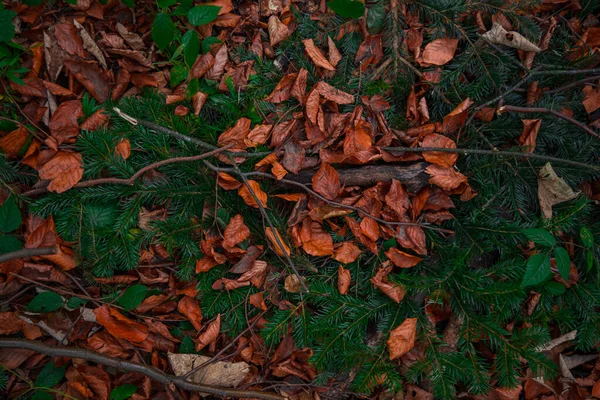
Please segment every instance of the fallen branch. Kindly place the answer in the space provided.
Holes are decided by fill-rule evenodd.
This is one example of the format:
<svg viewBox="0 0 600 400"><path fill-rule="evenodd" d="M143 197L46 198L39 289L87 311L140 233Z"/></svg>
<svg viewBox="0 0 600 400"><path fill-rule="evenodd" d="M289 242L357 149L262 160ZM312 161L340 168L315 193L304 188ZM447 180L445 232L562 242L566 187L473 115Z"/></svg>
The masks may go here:
<svg viewBox="0 0 600 400"><path fill-rule="evenodd" d="M399 147L382 147L383 150L399 153L410 152L415 152L419 153L426 152L438 152L462 154L471 154L488 155L505 156L517 158L531 158L549 162L553 162L571 165L576 167L600 171L600 166L593 165L555 157L549 156L539 155L532 153L525 153L495 150L468 149L454 148L422 147L417 148Z"/></svg>
<svg viewBox="0 0 600 400"><path fill-rule="evenodd" d="M583 130L590 135L600 139L600 135L583 123L576 120L562 113L548 108L532 107L522 107L506 105L501 107L496 111L499 115L505 112L530 113L544 113L553 115L570 123L578 127Z"/></svg>
<svg viewBox="0 0 600 400"><path fill-rule="evenodd" d="M55 254L59 251L57 247L41 247L39 248L26 248L19 250L7 253L0 255L0 263L16 259L28 258L36 256L49 255Z"/></svg>
<svg viewBox="0 0 600 400"><path fill-rule="evenodd" d="M12 339L0 338L0 348L15 349L23 349L32 351L54 357L58 357L77 358L92 362L126 372L133 372L142 374L164 385L173 385L181 389L192 392L197 392L222 397L245 398L254 398L270 400L280 400L284 398L277 395L268 393L248 390L229 389L197 384L187 381L183 377L179 377L165 373L153 367L129 361L117 359L84 349L64 347L59 347L46 345L39 342L22 339Z"/></svg>

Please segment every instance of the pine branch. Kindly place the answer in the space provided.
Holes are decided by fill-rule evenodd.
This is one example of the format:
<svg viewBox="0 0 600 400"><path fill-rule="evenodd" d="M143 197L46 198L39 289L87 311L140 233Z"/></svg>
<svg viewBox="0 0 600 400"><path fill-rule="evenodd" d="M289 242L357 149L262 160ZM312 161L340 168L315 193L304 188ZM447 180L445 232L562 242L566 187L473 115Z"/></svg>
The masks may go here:
<svg viewBox="0 0 600 400"><path fill-rule="evenodd" d="M41 247L39 248L26 248L19 250L0 255L0 263L16 259L28 258L38 256L55 254L59 251L57 247Z"/></svg>
<svg viewBox="0 0 600 400"><path fill-rule="evenodd" d="M181 389L192 392L197 392L222 397L245 398L254 398L270 400L279 400L284 399L280 396L268 393L248 390L227 389L208 385L196 384L188 381L183 378L168 374L150 366L106 356L89 350L76 348L50 346L34 341L22 339L12 339L2 338L0 341L0 348L15 349L24 349L47 355L51 357L62 357L82 359L126 372L133 372L142 374L160 383L168 386L173 385Z"/></svg>

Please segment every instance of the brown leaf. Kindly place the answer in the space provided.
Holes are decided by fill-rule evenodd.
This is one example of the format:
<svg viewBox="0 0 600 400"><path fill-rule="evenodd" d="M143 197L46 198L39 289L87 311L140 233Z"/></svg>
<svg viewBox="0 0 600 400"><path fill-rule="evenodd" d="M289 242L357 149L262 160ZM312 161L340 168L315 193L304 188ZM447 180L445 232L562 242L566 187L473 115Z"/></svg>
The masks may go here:
<svg viewBox="0 0 600 400"><path fill-rule="evenodd" d="M107 67L106 61L102 52L96 43L92 38L83 25L81 25L75 18L72 22L79 31L79 35L83 42L83 47L98 60L99 63L106 71Z"/></svg>
<svg viewBox="0 0 600 400"><path fill-rule="evenodd" d="M435 164L431 164L426 168L425 172L430 175L429 183L440 187L445 190L450 190L455 189L463 183L467 183L467 177L452 168L444 168Z"/></svg>
<svg viewBox="0 0 600 400"><path fill-rule="evenodd" d="M251 121L247 118L240 118L233 127L222 133L219 137L217 142L219 146L223 147L229 144L234 144L238 148L245 148L245 140L250 132L250 127Z"/></svg>
<svg viewBox="0 0 600 400"><path fill-rule="evenodd" d="M77 29L73 23L66 23L61 23L54 26L54 31L56 38L58 44L63 50L72 55L76 55L81 58L87 58L83 46L83 42L81 38L78 34Z"/></svg>
<svg viewBox="0 0 600 400"><path fill-rule="evenodd" d="M62 150L57 153L39 170L40 178L51 180L47 188L51 192L61 193L67 191L79 182L83 175L82 158L81 154Z"/></svg>
<svg viewBox="0 0 600 400"><path fill-rule="evenodd" d="M194 373L188 378L190 382L198 384L219 387L236 387L241 384L250 371L250 366L245 362L216 361L209 363L204 367ZM169 353L168 356L170 364L176 376L182 376L190 372L199 366L213 360L209 357L193 354L179 354ZM143 398L145 399L154 398L151 395Z"/></svg>
<svg viewBox="0 0 600 400"><path fill-rule="evenodd" d="M252 266L252 268L240 276L238 279L239 282L248 282L252 284L257 288L260 289L264 283L266 276L268 265L265 261L259 260L255 260Z"/></svg>
<svg viewBox="0 0 600 400"><path fill-rule="evenodd" d="M368 217L364 217L360 224L361 231L365 236L375 242L379 237L379 227L377 223L374 219Z"/></svg>
<svg viewBox="0 0 600 400"><path fill-rule="evenodd" d="M284 257L287 253L288 257L291 253L290 249L285 242L281 236L276 228L274 228L274 232L270 227L266 227L265 230L266 236L270 242L273 248L277 255ZM283 250L279 244L277 238L283 246ZM285 250L285 255L284 253Z"/></svg>
<svg viewBox="0 0 600 400"><path fill-rule="evenodd" d="M275 88L268 97L263 100L273 103L279 103L285 101L289 99L291 95L291 89L293 85L297 78L298 74L294 73L290 74L285 74L281 80L278 83Z"/></svg>
<svg viewBox="0 0 600 400"><path fill-rule="evenodd" d="M109 98L110 74L99 68L96 62L88 61L81 61L65 60L64 65L67 69L98 102L102 103Z"/></svg>
<svg viewBox="0 0 600 400"><path fill-rule="evenodd" d="M337 244L334 253L333 258L338 261L342 263L347 264L354 262L361 254L361 250L355 245L351 242L342 242L344 243Z"/></svg>
<svg viewBox="0 0 600 400"><path fill-rule="evenodd" d="M302 288L302 287L300 283L300 278L296 275L289 275L285 278L284 283L284 288L287 292L292 293L297 293L301 292Z"/></svg>
<svg viewBox="0 0 600 400"><path fill-rule="evenodd" d="M396 266L402 268L411 268L418 264L418 263L422 261L422 258L403 252L395 248L390 248L385 254L392 262Z"/></svg>
<svg viewBox="0 0 600 400"><path fill-rule="evenodd" d="M392 181L389 192L385 195L385 203L393 210L397 213L399 217L403 217L411 205L409 197L403 186L400 182L393 178Z"/></svg>
<svg viewBox="0 0 600 400"><path fill-rule="evenodd" d="M117 145L115 149L115 155L120 156L123 160L127 160L129 158L130 154L131 147L130 142L128 139L121 139Z"/></svg>
<svg viewBox="0 0 600 400"><path fill-rule="evenodd" d="M25 84L23 85L18 84L10 80L10 85L12 89L24 96L31 97L36 97L47 98L46 89L40 80L34 77L22 79Z"/></svg>
<svg viewBox="0 0 600 400"><path fill-rule="evenodd" d="M215 57L209 52L198 57L195 62L190 71L189 75L190 79L197 78L201 78L215 63Z"/></svg>
<svg viewBox="0 0 600 400"><path fill-rule="evenodd" d="M59 145L63 143L73 143L75 138L79 135L80 127L77 119L83 116L83 112L81 100L70 100L61 103L52 116L49 122L49 126L51 134L56 140Z"/></svg>
<svg viewBox="0 0 600 400"><path fill-rule="evenodd" d="M249 133L244 140L246 146L251 147L255 147L266 143L270 133L273 125L267 124L257 124Z"/></svg>
<svg viewBox="0 0 600 400"><path fill-rule="evenodd" d="M0 139L0 149L9 157L16 157L27 142L29 135L27 129L20 125L16 130L14 130Z"/></svg>
<svg viewBox="0 0 600 400"><path fill-rule="evenodd" d="M496 22L494 22L491 30L482 35L486 39L495 44L500 44L528 52L533 52L537 53L541 51L541 49L516 31L507 31L503 26Z"/></svg>
<svg viewBox="0 0 600 400"><path fill-rule="evenodd" d="M474 103L468 98L462 102L450 113L444 117L442 125L442 129L443 133L447 134L456 132L463 126L466 120L468 113L468 108Z"/></svg>
<svg viewBox="0 0 600 400"><path fill-rule="evenodd" d="M354 96L338 89L323 81L319 81L312 90L315 90L322 96L328 100L334 102L338 104L350 104L354 102Z"/></svg>
<svg viewBox="0 0 600 400"><path fill-rule="evenodd" d="M199 351L216 341L220 333L221 318L219 313L215 319L215 320L211 321L208 325L205 331L199 335L197 339L193 340L196 344L195 350Z"/></svg>
<svg viewBox="0 0 600 400"><path fill-rule="evenodd" d="M289 37L290 33L288 26L284 24L280 21L278 17L271 15L268 21L268 28L270 43L273 47Z"/></svg>
<svg viewBox="0 0 600 400"><path fill-rule="evenodd" d="M306 53L311 59L316 66L323 68L327 70L335 71L335 67L327 60L321 51L314 43L313 39L306 39L302 41L304 45Z"/></svg>
<svg viewBox="0 0 600 400"><path fill-rule="evenodd" d="M69 97L74 96L74 93L67 89L55 83L43 80L41 80L42 84L54 95L59 96L65 96Z"/></svg>
<svg viewBox="0 0 600 400"><path fill-rule="evenodd" d="M97 321L101 325L112 335L117 338L127 340L134 343L139 343L144 341L149 336L148 328L144 325L131 320L123 315L118 311L105 304L93 310Z"/></svg>
<svg viewBox="0 0 600 400"><path fill-rule="evenodd" d="M250 230L244 223L242 215L238 214L232 218L227 226L223 235L224 239L222 243L223 247L227 250L232 249L236 245L242 242L247 239L250 235Z"/></svg>
<svg viewBox="0 0 600 400"><path fill-rule="evenodd" d="M197 93L192 96L192 101L194 113L197 117L199 115L204 105L208 99L209 95L199 91Z"/></svg>
<svg viewBox="0 0 600 400"><path fill-rule="evenodd" d="M449 62L454 56L458 43L458 39L442 38L444 39L437 39L427 44L422 54L422 62L428 64L439 65L443 65Z"/></svg>
<svg viewBox="0 0 600 400"><path fill-rule="evenodd" d="M540 171L538 175L538 197L543 217L546 218L552 218L552 209L553 205L574 199L578 194L580 192L574 192L566 182L555 173L550 163L546 163L544 167Z"/></svg>
<svg viewBox="0 0 600 400"><path fill-rule="evenodd" d="M81 124L81 130L94 131L107 124L107 123L110 118L109 114L105 114L101 108L96 111Z"/></svg>
<svg viewBox="0 0 600 400"><path fill-rule="evenodd" d="M214 63L206 73L204 78L219 81L221 77L228 62L228 48L224 43L219 49L216 54L214 58Z"/></svg>
<svg viewBox="0 0 600 400"><path fill-rule="evenodd" d="M519 139L519 143L523 145L526 149L524 150L529 153L533 153L536 145L537 136L541 126L541 119L534 119L530 120L522 120L523 124L523 130L522 134Z"/></svg>
<svg viewBox="0 0 600 400"><path fill-rule="evenodd" d="M201 322L203 318L197 299L193 297L189 296L184 296L179 302L177 306L178 311L187 317L187 318L197 331L200 331L202 326Z"/></svg>
<svg viewBox="0 0 600 400"><path fill-rule="evenodd" d="M262 206L263 208L267 208L267 201L268 197L266 193L262 190L258 182L251 180L247 181L248 186L244 185L238 189L238 193L242 198L245 202L248 205L255 208L259 208L259 204L257 203L255 198L250 191L248 185Z"/></svg>
<svg viewBox="0 0 600 400"><path fill-rule="evenodd" d="M327 163L322 163L320 169L313 175L312 182L312 189L329 200L334 200L337 196L341 188L338 174L336 170Z"/></svg>
<svg viewBox="0 0 600 400"><path fill-rule="evenodd" d="M311 221L311 219L307 217L302 222L302 226L300 230L300 237L304 251L309 254L315 256L327 256L333 254L333 241L329 233L325 232L322 227L318 222Z"/></svg>
<svg viewBox="0 0 600 400"><path fill-rule="evenodd" d="M249 299L249 303L260 310L267 311L267 306L264 300L262 291L254 294L250 295Z"/></svg>
<svg viewBox="0 0 600 400"><path fill-rule="evenodd" d="M242 184L229 174L223 172L219 172L217 182L219 186L225 190L232 190L240 188Z"/></svg>
<svg viewBox="0 0 600 400"><path fill-rule="evenodd" d="M293 84L290 92L292 97L294 97L299 103L304 104L304 100L306 92L306 87L308 75L308 71L306 69L302 68L298 73L297 77Z"/></svg>
<svg viewBox="0 0 600 400"><path fill-rule="evenodd" d="M407 318L404 322L390 332L390 336L387 342L389 352L390 360L394 360L401 357L409 351L415 346L416 337L417 319L415 318Z"/></svg>
<svg viewBox="0 0 600 400"><path fill-rule="evenodd" d="M116 100L120 98L126 90L131 80L131 76L129 72L125 69L120 69L117 75L115 86L113 88L111 98L112 100Z"/></svg>
<svg viewBox="0 0 600 400"><path fill-rule="evenodd" d="M133 50L145 50L146 47L141 37L134 33L129 32L127 28L123 25L121 23L117 23L115 27L120 36L122 37Z"/></svg>
<svg viewBox="0 0 600 400"><path fill-rule="evenodd" d="M336 46L334 41L332 40L330 36L328 36L328 58L331 65L335 68L339 62L342 58L342 56Z"/></svg>
<svg viewBox="0 0 600 400"><path fill-rule="evenodd" d="M400 285L388 282L387 275L392 271L393 267L386 262L388 265L381 268L377 271L375 276L370 280L373 285L380 290L390 298L397 303L400 303L405 296L406 295L406 291L404 287Z"/></svg>
<svg viewBox="0 0 600 400"><path fill-rule="evenodd" d="M347 294L351 281L351 277L350 270L345 269L345 268L340 265L338 268L338 282L337 284L339 293L343 295Z"/></svg>
<svg viewBox="0 0 600 400"><path fill-rule="evenodd" d="M443 167L449 168L453 166L458 158L458 154L454 153L434 152L423 152L422 154L424 159L430 163L437 164ZM426 136L423 140L422 147L452 148L456 148L456 143L452 139L446 138L448 137L435 133L433 133Z"/></svg>

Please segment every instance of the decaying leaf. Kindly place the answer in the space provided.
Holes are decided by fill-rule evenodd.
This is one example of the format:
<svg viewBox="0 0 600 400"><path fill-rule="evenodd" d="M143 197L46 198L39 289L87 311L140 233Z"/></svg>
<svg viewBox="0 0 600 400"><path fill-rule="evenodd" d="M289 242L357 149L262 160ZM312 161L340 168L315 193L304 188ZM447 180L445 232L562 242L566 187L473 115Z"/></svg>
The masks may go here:
<svg viewBox="0 0 600 400"><path fill-rule="evenodd" d="M335 67L327 60L321 51L314 43L313 39L304 39L303 42L306 52L311 59L315 64L317 66L329 70L334 71Z"/></svg>
<svg viewBox="0 0 600 400"><path fill-rule="evenodd" d="M494 22L491 30L482 35L486 39L495 44L505 45L523 51L539 53L541 49L516 31L507 31L501 24Z"/></svg>
<svg viewBox="0 0 600 400"><path fill-rule="evenodd" d="M270 227L266 227L265 230L266 237L267 237L277 255L281 257L288 256L291 254L289 247L287 245L276 228L275 227L273 231Z"/></svg>
<svg viewBox="0 0 600 400"><path fill-rule="evenodd" d="M320 168L314 175L312 179L312 188L318 193L329 200L334 200L337 196L341 188L338 174L336 170L327 163L322 163Z"/></svg>
<svg viewBox="0 0 600 400"><path fill-rule="evenodd" d="M541 119L534 119L532 120L522 120L523 124L523 130L522 134L519 138L519 143L523 145L526 151L533 154L536 144L537 136L540 129L542 123Z"/></svg>
<svg viewBox="0 0 600 400"><path fill-rule="evenodd" d="M445 38L443 39L437 39L427 44L422 53L422 62L426 64L439 65L443 65L449 62L454 56L458 43L458 39L453 39Z"/></svg>
<svg viewBox="0 0 600 400"><path fill-rule="evenodd" d="M351 281L351 277L350 270L346 269L340 265L338 268L338 289L339 293L343 295L347 294Z"/></svg>
<svg viewBox="0 0 600 400"><path fill-rule="evenodd" d="M259 203L263 206L261 207L267 208L267 201L268 197L266 193L262 190L259 183L253 180L248 180L247 185L244 185L239 188L238 193L248 205L255 208L259 208ZM254 196L258 199L259 202L258 204ZM249 190L252 189L252 191Z"/></svg>
<svg viewBox="0 0 600 400"><path fill-rule="evenodd" d="M214 386L219 387L237 387L247 375L250 370L249 365L245 362L237 362L217 361L206 365L190 376L190 381L197 384ZM176 376L182 376L202 365L212 358L194 354L180 354L168 353L169 362Z"/></svg>
<svg viewBox="0 0 600 400"><path fill-rule="evenodd" d="M83 164L81 154L65 151L59 151L39 170L40 178L47 179L51 181L48 186L48 190L53 192L60 193L67 191L78 183L81 179L83 175Z"/></svg>
<svg viewBox="0 0 600 400"><path fill-rule="evenodd" d="M400 325L390 332L390 336L387 342L390 360L393 360L401 357L413 348L415 344L416 337L417 319L415 318L407 318Z"/></svg>
<svg viewBox="0 0 600 400"><path fill-rule="evenodd" d="M574 199L580 192L574 192L566 182L555 173L550 163L546 163L544 167L540 171L538 175L538 197L543 217L546 218L552 218L552 207L557 204Z"/></svg>

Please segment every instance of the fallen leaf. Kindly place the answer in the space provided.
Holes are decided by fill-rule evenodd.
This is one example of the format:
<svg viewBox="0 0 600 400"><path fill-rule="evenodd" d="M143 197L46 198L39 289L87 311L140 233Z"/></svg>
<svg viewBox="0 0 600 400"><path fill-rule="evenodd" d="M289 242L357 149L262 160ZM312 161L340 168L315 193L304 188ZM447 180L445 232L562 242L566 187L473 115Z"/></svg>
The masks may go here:
<svg viewBox="0 0 600 400"><path fill-rule="evenodd" d="M228 50L227 45L223 44L216 53L214 57L214 63L208 70L205 75L205 78L212 80L219 81L229 60L228 55Z"/></svg>
<svg viewBox="0 0 600 400"><path fill-rule="evenodd" d="M77 34L77 29L73 23L66 22L54 25L54 32L58 45L66 52L72 55L75 55L81 58L85 59L86 57L81 37Z"/></svg>
<svg viewBox="0 0 600 400"><path fill-rule="evenodd" d="M313 39L306 39L302 41L304 45L307 54L316 66L323 68L327 70L335 71L335 67L327 60L321 51L314 43Z"/></svg>
<svg viewBox="0 0 600 400"><path fill-rule="evenodd" d="M311 218L305 218L302 222L302 226L300 232L300 237L302 242L302 246L305 252L314 256L328 256L333 254L333 241L330 234L323 230L322 226L317 222L311 221Z"/></svg>
<svg viewBox="0 0 600 400"><path fill-rule="evenodd" d="M225 230L223 235L224 239L222 243L223 247L227 250L231 249L238 244L250 237L250 230L244 223L242 215L238 214L231 219Z"/></svg>
<svg viewBox="0 0 600 400"><path fill-rule="evenodd" d="M40 168L39 173L41 179L47 179L51 181L47 188L49 191L59 193L65 192L77 184L81 179L83 175L82 158L81 154L61 150L52 157L45 165Z"/></svg>
<svg viewBox="0 0 600 400"><path fill-rule="evenodd" d="M291 254L290 249L285 242L281 236L276 228L274 228L274 232L270 227L266 227L265 230L266 236L271 243L272 246L277 255L281 257L288 256ZM280 245L277 239L279 239ZM283 245L283 250L282 248Z"/></svg>
<svg viewBox="0 0 600 400"><path fill-rule="evenodd" d="M343 295L347 294L351 281L351 277L350 270L345 269L345 268L340 265L338 268L338 289L339 293Z"/></svg>
<svg viewBox="0 0 600 400"><path fill-rule="evenodd" d="M442 125L442 132L446 134L453 133L457 131L464 126L468 113L468 109L474 102L468 98L462 102L450 113L444 117Z"/></svg>
<svg viewBox="0 0 600 400"><path fill-rule="evenodd" d="M78 119L83 116L83 112L81 100L69 100L61 103L52 116L49 122L49 126L51 134L56 140L59 145L63 143L73 143L75 138L79 136L80 130Z"/></svg>
<svg viewBox="0 0 600 400"><path fill-rule="evenodd" d="M238 189L238 193L242 198L245 202L248 205L255 208L259 208L259 204L264 208L268 208L267 203L268 196L261 188L258 182L252 180L248 180L247 185L243 185ZM248 187L252 188L252 191L258 200L258 203Z"/></svg>
<svg viewBox="0 0 600 400"><path fill-rule="evenodd" d="M8 134L0 138L0 149L9 157L16 157L27 142L29 135L27 129L22 126L20 126Z"/></svg>
<svg viewBox="0 0 600 400"><path fill-rule="evenodd" d="M289 275L285 278L284 283L284 288L287 292L292 293L297 293L301 292L302 288L301 284L300 283L300 279L297 275L293 274L295 275Z"/></svg>
<svg viewBox="0 0 600 400"><path fill-rule="evenodd" d="M400 182L395 179L393 179L389 190L385 197L385 202L390 208L396 212L398 216L402 218L410 207L411 205L409 197L403 186Z"/></svg>
<svg viewBox="0 0 600 400"><path fill-rule="evenodd" d="M437 164L443 167L449 168L453 166L458 158L458 154L454 153L434 152L423 152L422 155L425 160L431 163ZM451 139L436 133L432 133L425 137L422 142L422 147L448 148L455 149L457 144Z"/></svg>
<svg viewBox="0 0 600 400"><path fill-rule="evenodd" d="M435 164L431 164L426 168L425 172L430 175L429 183L440 187L445 190L449 190L456 189L460 185L467 182L467 177L452 168L444 168Z"/></svg>
<svg viewBox="0 0 600 400"><path fill-rule="evenodd" d="M65 60L64 65L67 69L75 78L98 102L103 103L109 98L110 74L98 67L97 63L92 61L83 61Z"/></svg>
<svg viewBox="0 0 600 400"><path fill-rule="evenodd" d="M145 50L146 46L140 36L134 33L129 32L127 28L123 25L121 23L117 23L115 27L120 36L122 37L133 50Z"/></svg>
<svg viewBox="0 0 600 400"><path fill-rule="evenodd" d="M75 18L73 21L74 26L79 30L79 34L82 40L84 48L97 59L101 66L106 70L107 66L106 61L103 54L99 48L96 43L89 34L83 25L81 25Z"/></svg>
<svg viewBox="0 0 600 400"><path fill-rule="evenodd" d="M441 38L443 39L437 39L427 44L422 53L422 59L423 63L437 65L443 65L449 62L454 56L458 43L458 39Z"/></svg>
<svg viewBox="0 0 600 400"><path fill-rule="evenodd" d="M361 250L355 245L351 242L344 242L336 245L333 257L336 260L342 263L347 264L354 262L361 254Z"/></svg>
<svg viewBox="0 0 600 400"><path fill-rule="evenodd" d="M417 322L417 318L407 318L404 322L390 332L390 336L387 342L390 360L394 360L400 358L415 346Z"/></svg>
<svg viewBox="0 0 600 400"><path fill-rule="evenodd" d="M395 248L390 248L385 254L392 262L396 266L402 268L411 268L418 264L418 263L422 261L422 258L403 252Z"/></svg>
<svg viewBox="0 0 600 400"><path fill-rule="evenodd" d="M331 65L335 68L339 62L342 58L342 56L336 46L334 41L332 40L330 36L327 37L328 41L328 58Z"/></svg>
<svg viewBox="0 0 600 400"><path fill-rule="evenodd" d="M482 35L486 39L490 41L491 43L505 45L522 51L539 53L541 49L516 31L507 31L503 26L496 22L494 22L491 30Z"/></svg>
<svg viewBox="0 0 600 400"><path fill-rule="evenodd" d="M240 188L242 184L229 174L223 172L219 172L217 182L219 186L225 190L232 190Z"/></svg>
<svg viewBox="0 0 600 400"><path fill-rule="evenodd" d="M115 155L120 156L123 160L127 160L129 158L130 154L131 147L130 142L128 139L121 139L117 145L115 149Z"/></svg>
<svg viewBox="0 0 600 400"><path fill-rule="evenodd" d="M268 96L263 100L273 103L279 103L285 101L289 99L291 95L291 89L293 85L297 78L298 74L294 73L292 74L285 74L276 86L269 96Z"/></svg>
<svg viewBox="0 0 600 400"><path fill-rule="evenodd" d="M117 338L127 340L134 343L139 343L144 341L149 335L148 328L144 325L131 320L120 313L119 311L105 304L93 310L97 321L101 325L112 335Z"/></svg>
<svg viewBox="0 0 600 400"><path fill-rule="evenodd" d="M216 341L220 333L221 317L219 313L215 319L216 320L211 321L206 328L204 332L200 334L198 338L193 341L196 343L195 351L199 351Z"/></svg>
<svg viewBox="0 0 600 400"><path fill-rule="evenodd" d="M406 294L406 289L402 286L397 284L389 283L387 277L392 270L393 267L387 262L388 265L378 269L375 276L372 278L370 280L373 285L380 290L390 298L397 303L400 303Z"/></svg>
<svg viewBox="0 0 600 400"><path fill-rule="evenodd" d="M552 218L552 207L557 204L574 199L580 192L574 192L566 182L555 173L550 163L546 163L544 167L540 171L538 175L538 196L539 202L542 212L543 218Z"/></svg>
<svg viewBox="0 0 600 400"><path fill-rule="evenodd" d="M201 322L203 318L197 299L193 297L189 296L184 296L179 300L177 307L178 311L185 315L192 324L197 331L200 331L202 327Z"/></svg>
<svg viewBox="0 0 600 400"><path fill-rule="evenodd" d="M312 189L324 197L329 200L334 200L337 196L341 188L338 174L336 170L328 164L323 162L319 170L312 176Z"/></svg>
<svg viewBox="0 0 600 400"><path fill-rule="evenodd" d="M529 153L533 153L536 145L537 136L540 129L542 120L540 119L535 119L531 120L522 120L523 124L523 130L522 134L519 139L519 143L525 147L525 151Z"/></svg>
<svg viewBox="0 0 600 400"><path fill-rule="evenodd" d="M274 15L269 17L268 24L268 28L270 43L272 47L276 46L278 44L289 37L290 33L288 26L282 23L279 18Z"/></svg>
<svg viewBox="0 0 600 400"><path fill-rule="evenodd" d="M264 300L262 291L254 294L250 295L249 299L249 303L255 307L263 311L267 311L267 306Z"/></svg>
<svg viewBox="0 0 600 400"><path fill-rule="evenodd" d="M201 369L198 370L188 378L193 383L218 387L235 387L239 385L250 371L250 366L245 362L235 362L217 361L206 365ZM168 353L169 362L176 376L183 376L212 359L209 357L193 354L180 354Z"/></svg>
<svg viewBox="0 0 600 400"><path fill-rule="evenodd" d="M94 131L101 127L106 125L110 118L110 116L102 111L104 110L100 108L84 121L80 126L81 130Z"/></svg>

